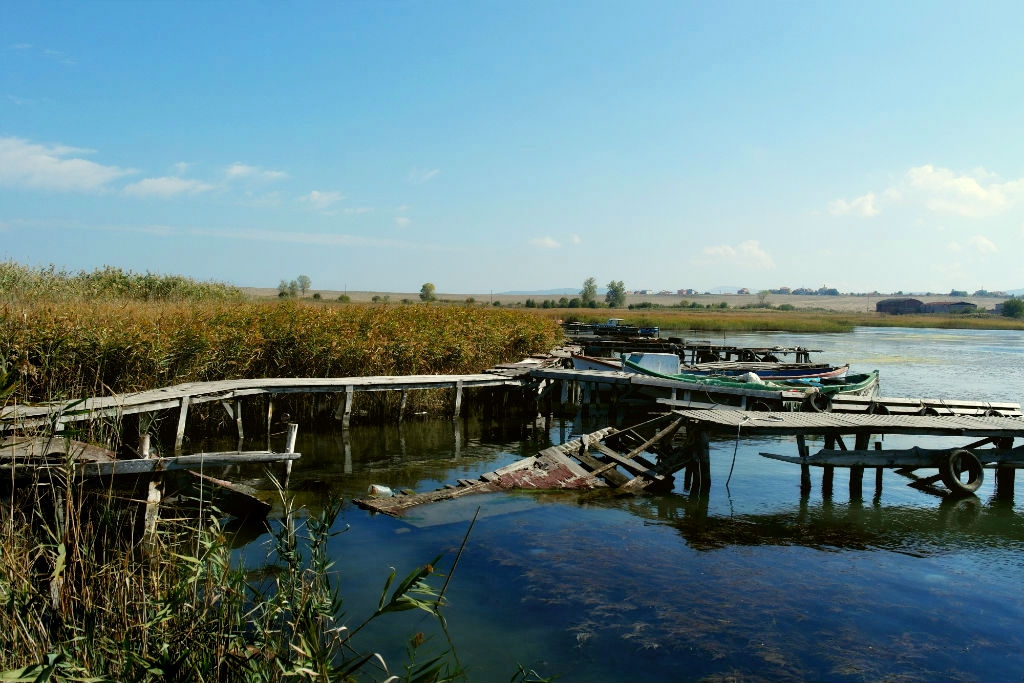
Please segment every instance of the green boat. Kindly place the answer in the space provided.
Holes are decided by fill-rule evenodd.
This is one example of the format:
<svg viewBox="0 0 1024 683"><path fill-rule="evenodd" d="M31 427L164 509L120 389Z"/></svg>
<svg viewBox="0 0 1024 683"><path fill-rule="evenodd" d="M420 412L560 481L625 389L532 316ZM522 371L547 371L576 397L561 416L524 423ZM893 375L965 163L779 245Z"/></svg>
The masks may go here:
<svg viewBox="0 0 1024 683"><path fill-rule="evenodd" d="M724 388L732 390L746 390L757 393L751 395L760 395L767 391L797 391L805 393L801 408L808 411L823 412L830 410L832 397L838 394L872 396L878 393L879 374L877 369L867 373L849 374L841 378L807 378L784 380L767 380L745 381L738 377L729 377L698 375L684 373L674 374L660 373L636 364L622 355L623 369L631 372L699 386L711 390L715 388Z"/></svg>

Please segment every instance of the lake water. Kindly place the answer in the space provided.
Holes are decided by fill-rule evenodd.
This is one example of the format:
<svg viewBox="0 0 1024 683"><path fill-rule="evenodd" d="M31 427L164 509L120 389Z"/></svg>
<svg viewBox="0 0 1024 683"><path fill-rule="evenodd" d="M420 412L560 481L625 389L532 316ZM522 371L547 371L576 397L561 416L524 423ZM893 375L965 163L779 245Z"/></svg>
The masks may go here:
<svg viewBox="0 0 1024 683"><path fill-rule="evenodd" d="M817 469L811 494L801 500L797 466L760 457L759 450L796 454L795 443L785 439L732 439L712 442L712 490L703 500L683 492L681 475L672 494L623 496L595 493L488 494L419 507L402 520L368 513L350 504L373 483L424 491L489 471L574 435L572 420L522 425L463 421L407 421L403 426L354 427L349 435L301 433L291 487L299 502L314 509L332 492L346 498L331 545L351 623L372 611L390 566L402 576L444 552L438 568L447 573L475 511L481 512L449 587L444 611L459 660L473 681L509 680L520 664L561 681L768 680L1022 680L1024 674L1024 517L1021 502L994 501L991 470L976 499L951 503L906 486L907 479L886 470L881 495L874 496L874 477L865 475L863 500L848 500L844 470L837 470L833 498L822 498ZM820 350L812 359L852 365L852 372L880 369L882 395L1012 401L1024 400L1024 335L1018 332L862 328L840 335L750 334L711 339L741 345L803 346ZM448 647L430 617L409 612L387 616L364 634L393 664L402 661L403 638L422 630L431 638L427 647ZM259 556L260 540L246 548L247 558ZM908 438L887 437L887 447L900 447ZM735 453L735 466L728 489L724 486ZM923 446L954 445L934 439Z"/></svg>

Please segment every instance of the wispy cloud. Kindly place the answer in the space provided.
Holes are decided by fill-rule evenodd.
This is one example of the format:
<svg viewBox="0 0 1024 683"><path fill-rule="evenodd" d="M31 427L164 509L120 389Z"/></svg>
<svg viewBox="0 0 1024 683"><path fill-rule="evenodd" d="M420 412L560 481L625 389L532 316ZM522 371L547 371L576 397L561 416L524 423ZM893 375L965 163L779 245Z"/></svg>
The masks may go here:
<svg viewBox="0 0 1024 683"><path fill-rule="evenodd" d="M753 240L743 241L738 246L724 245L713 246L704 248L692 261L696 264L705 265L724 265L750 268L755 269L771 269L775 267L772 257L760 247L759 241Z"/></svg>
<svg viewBox="0 0 1024 683"><path fill-rule="evenodd" d="M849 201L838 199L829 204L829 212L833 215L841 215L852 214L867 217L871 217L877 215L879 211L875 204L875 197L874 193L870 192L862 196Z"/></svg>
<svg viewBox="0 0 1024 683"><path fill-rule="evenodd" d="M16 106L24 106L33 104L35 102L32 100L19 97L9 94L8 93L7 98L10 102Z"/></svg>
<svg viewBox="0 0 1024 683"><path fill-rule="evenodd" d="M323 211L327 209L334 204L345 199L338 191L324 192L314 190L309 193L299 198L300 202L305 204L314 210Z"/></svg>
<svg viewBox="0 0 1024 683"><path fill-rule="evenodd" d="M366 214L374 212L374 207L350 207L344 209L344 213L349 215L358 214Z"/></svg>
<svg viewBox="0 0 1024 683"><path fill-rule="evenodd" d="M8 45L8 49L42 56L46 58L68 66L73 66L77 63L75 59L71 57L62 51L46 48L38 48L31 43L21 42Z"/></svg>
<svg viewBox="0 0 1024 683"><path fill-rule="evenodd" d="M559 242L549 236L543 236L545 237L534 238L529 240L529 244L536 247L548 249L556 249L561 246Z"/></svg>
<svg viewBox="0 0 1024 683"><path fill-rule="evenodd" d="M398 227L403 228L408 227L412 221L407 217L403 216L395 217L395 223Z"/></svg>
<svg viewBox="0 0 1024 683"><path fill-rule="evenodd" d="M570 236L570 240L572 244L577 245L582 243L582 239L579 235L574 233Z"/></svg>
<svg viewBox="0 0 1024 683"><path fill-rule="evenodd" d="M111 182L136 172L132 170L102 165L80 157L93 151L60 145L46 145L34 143L15 137L0 138L0 186L18 187L45 190L95 192L106 189Z"/></svg>
<svg viewBox="0 0 1024 683"><path fill-rule="evenodd" d="M265 181L274 181L284 179L288 177L287 173L281 171L269 170L239 162L235 162L225 169L225 175L229 180L242 179L253 179Z"/></svg>
<svg viewBox="0 0 1024 683"><path fill-rule="evenodd" d="M886 204L902 204L908 206L917 206L933 213L948 214L971 218L981 218L1002 213L1019 202L1024 195L1024 178L1000 182L998 175L980 167L967 172L958 172L942 167L927 164L910 168L893 184L880 193ZM853 200L838 199L829 204L829 212L833 215L851 214L871 217L880 213L879 198L874 192L869 192Z"/></svg>
<svg viewBox="0 0 1024 683"><path fill-rule="evenodd" d="M187 234L225 238L233 240L243 240L310 245L356 247L415 249L437 251L456 250L440 245L408 242L399 240L374 238L348 234L314 233L261 230L257 229L246 230L193 229Z"/></svg>
<svg viewBox="0 0 1024 683"><path fill-rule="evenodd" d="M262 208L280 206L282 197L280 192L276 191L258 195L250 192L246 193L245 197L240 203L245 206Z"/></svg>
<svg viewBox="0 0 1024 683"><path fill-rule="evenodd" d="M979 235L975 235L970 238L967 243L969 247L980 253L985 254L995 253L997 249L994 243L986 237Z"/></svg>
<svg viewBox="0 0 1024 683"><path fill-rule="evenodd" d="M214 185L193 179L188 179L175 176L166 176L155 178L147 178L125 186L122 191L124 195L132 197L151 197L168 198L179 195L186 194L192 195L207 192L214 189Z"/></svg>
<svg viewBox="0 0 1024 683"><path fill-rule="evenodd" d="M412 184L422 184L428 182L438 176L440 169L424 169L414 168L409 173L407 179Z"/></svg>
<svg viewBox="0 0 1024 683"><path fill-rule="evenodd" d="M1000 212L1020 197L1024 189L1024 179L1003 183L993 182L994 175L983 169L976 169L970 173L958 175L951 170L930 165L925 165L910 169L905 176L906 185L921 198L926 208L934 212L949 213L969 217L980 217Z"/></svg>

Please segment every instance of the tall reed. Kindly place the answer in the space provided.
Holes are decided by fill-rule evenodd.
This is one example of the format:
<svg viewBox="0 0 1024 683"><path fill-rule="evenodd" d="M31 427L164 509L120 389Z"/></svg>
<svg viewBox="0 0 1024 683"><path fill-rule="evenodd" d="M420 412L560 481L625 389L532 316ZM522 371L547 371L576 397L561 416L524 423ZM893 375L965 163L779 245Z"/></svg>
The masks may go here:
<svg viewBox="0 0 1024 683"><path fill-rule="evenodd" d="M134 533L141 511L136 504L107 490L90 488L68 477L68 469L56 468L34 487L21 487L4 502L3 537L0 559L0 680L47 681L301 681L378 679L388 676L386 660L356 637L366 623L409 609L423 610L439 618L444 595L433 585L440 556L413 571L401 582L387 578L376 610L357 619L346 615L337 577L325 548L341 501L303 519L282 493L283 519L273 527L268 557L259 572L247 572L233 562L228 532L214 518L206 521L182 516L161 521L157 535L144 545ZM429 651L416 637L410 637L410 659L404 666L403 680L445 681L462 675L451 651Z"/></svg>

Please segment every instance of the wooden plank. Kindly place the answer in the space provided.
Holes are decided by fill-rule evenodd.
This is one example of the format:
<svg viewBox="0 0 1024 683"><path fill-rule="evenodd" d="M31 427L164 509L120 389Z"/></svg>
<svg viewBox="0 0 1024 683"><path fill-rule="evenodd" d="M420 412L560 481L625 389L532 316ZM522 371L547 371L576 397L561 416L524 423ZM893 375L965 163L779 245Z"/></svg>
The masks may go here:
<svg viewBox="0 0 1024 683"><path fill-rule="evenodd" d="M224 466L242 464L279 462L293 460L302 456L298 453L275 453L263 451L252 451L250 452L230 452L195 454L165 458L155 458L96 463L84 463L78 466L78 473L83 476L100 476L138 474L204 467Z"/></svg>
<svg viewBox="0 0 1024 683"><path fill-rule="evenodd" d="M584 452L580 452L573 455L584 465L589 468L592 476L603 478L611 487L619 487L629 481L629 478L614 468L619 464L615 462L605 463L595 458L588 453Z"/></svg>
<svg viewBox="0 0 1024 683"><path fill-rule="evenodd" d="M626 457L609 448L603 444L598 443L593 447L606 457L614 461L635 475L642 475L657 481L663 480L664 476L641 464L632 459Z"/></svg>

